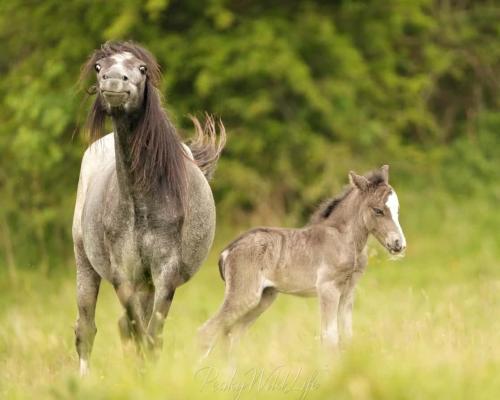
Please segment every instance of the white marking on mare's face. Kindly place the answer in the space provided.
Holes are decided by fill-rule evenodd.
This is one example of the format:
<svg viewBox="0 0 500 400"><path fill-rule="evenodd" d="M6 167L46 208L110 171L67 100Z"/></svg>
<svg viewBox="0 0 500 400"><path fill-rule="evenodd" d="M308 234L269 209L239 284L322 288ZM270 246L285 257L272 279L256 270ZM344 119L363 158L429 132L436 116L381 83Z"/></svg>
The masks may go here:
<svg viewBox="0 0 500 400"><path fill-rule="evenodd" d="M127 60L134 58L133 54L132 54L128 52L125 52L121 53L115 54L111 57L118 63L122 63Z"/></svg>
<svg viewBox="0 0 500 400"><path fill-rule="evenodd" d="M406 240L402 229L399 222L399 201L396 193L393 189L387 198L386 205L390 211L392 219L396 226L398 230L402 240L402 247L405 248L406 246Z"/></svg>
<svg viewBox="0 0 500 400"><path fill-rule="evenodd" d="M115 61L114 68L117 70L122 74L125 75L129 75L129 71L125 65L125 61L130 60L134 58L134 55L128 52L122 52L124 53L120 53L112 55L111 58Z"/></svg>

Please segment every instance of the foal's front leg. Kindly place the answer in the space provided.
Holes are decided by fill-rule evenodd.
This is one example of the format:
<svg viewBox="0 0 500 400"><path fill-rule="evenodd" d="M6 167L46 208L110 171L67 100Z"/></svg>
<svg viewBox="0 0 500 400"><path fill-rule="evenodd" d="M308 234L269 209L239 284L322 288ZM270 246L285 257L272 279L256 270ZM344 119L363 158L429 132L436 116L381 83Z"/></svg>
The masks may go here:
<svg viewBox="0 0 500 400"><path fill-rule="evenodd" d="M341 294L341 292L334 281L331 280L320 283L318 287L318 294L320 306L321 320L321 338L323 343L331 347L337 347L339 343L338 316L338 310Z"/></svg>
<svg viewBox="0 0 500 400"><path fill-rule="evenodd" d="M350 287L341 295L339 307L339 319L340 335L341 343L345 344L351 340L352 336L352 316L354 297L354 287Z"/></svg>
<svg viewBox="0 0 500 400"><path fill-rule="evenodd" d="M339 309L339 322L340 336L341 344L345 344L349 342L352 338L352 320L353 306L355 294L355 289L357 282L361 276L361 272L356 271L352 273L351 278L344 286L340 300ZM363 259L363 264L366 265L366 258Z"/></svg>

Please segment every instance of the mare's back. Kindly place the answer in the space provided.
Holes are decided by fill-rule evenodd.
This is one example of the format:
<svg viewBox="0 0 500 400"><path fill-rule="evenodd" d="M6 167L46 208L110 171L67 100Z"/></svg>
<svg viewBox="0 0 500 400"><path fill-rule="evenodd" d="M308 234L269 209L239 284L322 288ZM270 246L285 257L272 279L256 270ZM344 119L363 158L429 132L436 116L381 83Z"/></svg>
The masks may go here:
<svg viewBox="0 0 500 400"><path fill-rule="evenodd" d="M110 133L89 146L85 152L82 160L73 222L73 237L81 235L81 218L82 212L87 196L91 195L95 189L102 186L103 182L107 182L110 174L114 169L115 165L114 134Z"/></svg>

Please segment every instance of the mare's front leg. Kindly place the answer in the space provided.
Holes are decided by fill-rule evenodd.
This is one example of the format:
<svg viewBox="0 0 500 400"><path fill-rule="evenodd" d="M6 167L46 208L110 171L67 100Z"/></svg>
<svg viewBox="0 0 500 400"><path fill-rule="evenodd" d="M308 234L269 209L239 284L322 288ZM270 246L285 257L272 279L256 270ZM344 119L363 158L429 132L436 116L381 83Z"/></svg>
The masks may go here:
<svg viewBox="0 0 500 400"><path fill-rule="evenodd" d="M92 267L85 254L82 245L75 245L75 252L77 268L77 274L76 278L77 284L77 298L78 316L75 328L75 342L80 364L80 375L83 376L89 374L89 361L95 336L97 330L95 324L95 310L101 279Z"/></svg>
<svg viewBox="0 0 500 400"><path fill-rule="evenodd" d="M180 261L178 257L172 257L167 261L163 262L161 267L154 273L153 280L155 287L153 305L152 310L147 327L147 344L153 358L157 356L163 345L162 336L164 323L169 311L175 292L176 287L183 283L182 278L179 273L180 266L178 265Z"/></svg>
<svg viewBox="0 0 500 400"><path fill-rule="evenodd" d="M339 343L338 316L338 310L341 294L341 292L337 286L335 281L330 280L319 283L317 290L320 305L321 321L321 335L322 343L330 347L336 348Z"/></svg>
<svg viewBox="0 0 500 400"><path fill-rule="evenodd" d="M113 278L112 282L120 302L125 310L125 315L120 319L118 324L122 341L124 352L128 354L130 340L134 339L136 346L137 353L142 357L144 348L144 342L147 338L147 334L146 329L148 320L146 318L147 311L144 305L144 296L137 284L130 282L128 278L123 276L118 275Z"/></svg>
<svg viewBox="0 0 500 400"><path fill-rule="evenodd" d="M140 354L142 344L141 340L144 335L136 328L140 327L131 320L130 313L131 312L125 311L124 315L119 319L118 324L123 350L125 355L131 354L132 343L133 339L139 347L137 349ZM143 289L136 294L142 309L142 319L145 321L149 321L154 297L154 287Z"/></svg>

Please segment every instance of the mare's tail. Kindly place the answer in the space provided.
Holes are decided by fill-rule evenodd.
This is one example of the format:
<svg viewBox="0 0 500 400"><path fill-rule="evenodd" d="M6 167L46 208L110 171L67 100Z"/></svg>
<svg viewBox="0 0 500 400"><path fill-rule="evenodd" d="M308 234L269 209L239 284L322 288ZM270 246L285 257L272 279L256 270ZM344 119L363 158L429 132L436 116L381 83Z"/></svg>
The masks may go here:
<svg viewBox="0 0 500 400"><path fill-rule="evenodd" d="M226 142L226 134L224 126L220 119L218 123L219 133L219 137L217 141L217 133L216 124L213 117L206 113L205 118L205 122L203 127L197 118L193 116L190 117L195 127L196 135L188 144L195 161L205 176L207 180L211 179L216 168L217 162L224 147Z"/></svg>

